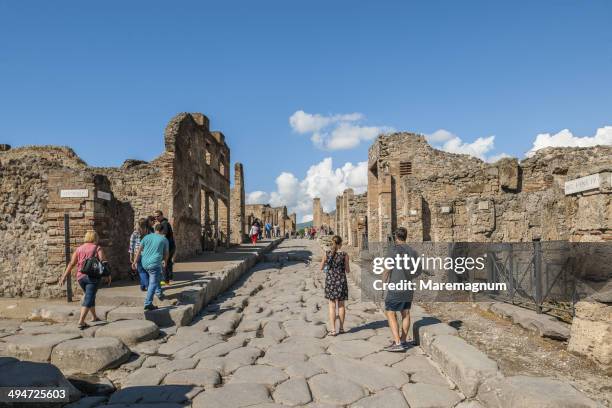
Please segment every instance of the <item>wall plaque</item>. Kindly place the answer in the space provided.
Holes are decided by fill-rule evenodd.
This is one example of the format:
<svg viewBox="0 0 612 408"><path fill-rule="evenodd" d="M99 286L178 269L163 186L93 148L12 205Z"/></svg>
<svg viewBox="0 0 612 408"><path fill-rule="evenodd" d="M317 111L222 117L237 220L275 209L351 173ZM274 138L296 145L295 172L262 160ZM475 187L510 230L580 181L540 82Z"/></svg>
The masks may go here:
<svg viewBox="0 0 612 408"><path fill-rule="evenodd" d="M449 206L444 206L440 207L440 212L444 214L447 214L451 212L451 210Z"/></svg>
<svg viewBox="0 0 612 408"><path fill-rule="evenodd" d="M89 190L87 189L68 189L64 190L60 190L60 197L63 198L87 198L89 195Z"/></svg>
<svg viewBox="0 0 612 408"><path fill-rule="evenodd" d="M109 192L99 191L97 193L97 197L101 199L103 199L109 201L111 200L111 195Z"/></svg>
<svg viewBox="0 0 612 408"><path fill-rule="evenodd" d="M565 195L569 195L581 192L599 188L601 184L600 175L598 174L593 174L588 176L587 176L568 181L565 182Z"/></svg>
<svg viewBox="0 0 612 408"><path fill-rule="evenodd" d="M414 209L411 209L410 211L410 215L412 216L416 216L418 213L418 211Z"/></svg>

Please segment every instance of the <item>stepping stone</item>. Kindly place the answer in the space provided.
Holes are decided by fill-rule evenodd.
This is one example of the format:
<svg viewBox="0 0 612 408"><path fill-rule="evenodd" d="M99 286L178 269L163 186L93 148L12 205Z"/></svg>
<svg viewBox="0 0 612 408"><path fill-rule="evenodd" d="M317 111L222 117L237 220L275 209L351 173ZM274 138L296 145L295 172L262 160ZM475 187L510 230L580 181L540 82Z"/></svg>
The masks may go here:
<svg viewBox="0 0 612 408"><path fill-rule="evenodd" d="M155 386L159 384L165 376L166 374L152 367L148 367L146 368L141 368L131 373L122 383L123 387L146 386Z"/></svg>
<svg viewBox="0 0 612 408"><path fill-rule="evenodd" d="M278 368L262 365L256 365L252 366L247 366L239 368L232 376L229 382L233 384L238 383L255 383L264 384L271 387L276 385L288 379L289 378L287 374Z"/></svg>
<svg viewBox="0 0 612 408"><path fill-rule="evenodd" d="M175 326L179 327L188 325L193 318L194 312L194 306L190 304L186 305L170 306L164 306L152 311L145 312L142 306L120 306L115 308L108 312L107 320L111 321L122 320L149 320L153 322L159 327L164 327Z"/></svg>
<svg viewBox="0 0 612 408"><path fill-rule="evenodd" d="M312 399L308 384L304 378L297 378L293 379L290 379L277 386L273 394L273 398L276 402L290 406L303 405L309 403Z"/></svg>
<svg viewBox="0 0 612 408"><path fill-rule="evenodd" d="M452 408L463 399L459 394L444 386L428 384L408 384L401 388L405 398L411 408Z"/></svg>
<svg viewBox="0 0 612 408"><path fill-rule="evenodd" d="M59 369L53 365L48 363L44 363L21 361L2 357L0 360L0 387L58 387L66 389L71 403L81 398L82 393L67 380Z"/></svg>
<svg viewBox="0 0 612 408"><path fill-rule="evenodd" d="M504 378L500 377L488 379L480 388L478 392L478 399L486 406L505 408L530 408L534 407L543 408L593 408L601 406L587 397L569 384L552 378L543 377L515 376Z"/></svg>
<svg viewBox="0 0 612 408"><path fill-rule="evenodd" d="M51 304L33 310L30 318L64 323L67 322L76 322L80 314L80 306L60 305L55 305ZM96 306L96 313L100 318L105 319L109 311L115 308L114 306Z"/></svg>
<svg viewBox="0 0 612 408"><path fill-rule="evenodd" d="M319 402L338 405L348 405L366 396L365 390L357 384L340 376L333 374L321 374L313 377L308 380L313 399Z"/></svg>
<svg viewBox="0 0 612 408"><path fill-rule="evenodd" d="M184 407L183 403L186 403L198 395L203 390L198 387L179 385L165 385L167 386L145 387L128 387L114 393L110 398L108 404L158 404L162 404L163 408L169 408L175 406L174 404L181 404L180 407Z"/></svg>
<svg viewBox="0 0 612 408"><path fill-rule="evenodd" d="M222 387L209 389L203 392L193 399L192 404L192 408L239 408L272 402L268 390L263 384L251 383L241 383L239 384L227 384Z"/></svg>
<svg viewBox="0 0 612 408"><path fill-rule="evenodd" d="M213 387L221 382L221 377L217 371L210 369L200 368L202 369L192 369L172 372L165 377L163 381L164 384L177 385L190 385L204 387Z"/></svg>
<svg viewBox="0 0 612 408"><path fill-rule="evenodd" d="M104 369L117 367L128 359L131 352L120 340L110 337L98 337L94 338L85 338L66 341L54 347L51 356L51 362L64 371L70 373L74 373L93 374Z"/></svg>
<svg viewBox="0 0 612 408"><path fill-rule="evenodd" d="M64 334L51 334L29 335L16 335L5 337L1 340L5 343L3 354L23 360L42 362L46 362L50 359L53 347L65 341L81 337L80 334L74 334L66 333Z"/></svg>
<svg viewBox="0 0 612 408"><path fill-rule="evenodd" d="M280 352L278 353L268 353L257 363L265 364L277 367L284 368L288 367L295 364L305 362L308 358L305 354L299 353L294 353Z"/></svg>
<svg viewBox="0 0 612 408"><path fill-rule="evenodd" d="M405 408L410 408L403 395L399 390L393 388L389 388L370 396L362 399L350 405L350 408L377 408L382 407Z"/></svg>
<svg viewBox="0 0 612 408"><path fill-rule="evenodd" d="M298 377L302 377L308 379L318 374L321 374L325 372L321 367L309 361L305 361L288 366L285 370L291 378Z"/></svg>
<svg viewBox="0 0 612 408"><path fill-rule="evenodd" d="M188 370L193 369L198 364L199 360L190 358L188 359L180 359L168 361L158 365L155 367L161 372L167 374L177 371Z"/></svg>
<svg viewBox="0 0 612 408"><path fill-rule="evenodd" d="M344 356L359 359L371 354L381 351L379 347L364 340L348 340L350 341L336 342L329 346L328 351L331 354Z"/></svg>
<svg viewBox="0 0 612 408"><path fill-rule="evenodd" d="M120 340L125 344L129 346L142 342L155 339L159 336L159 329L154 323L146 320L123 320L110 323L99 327L95 334L96 337L114 337Z"/></svg>

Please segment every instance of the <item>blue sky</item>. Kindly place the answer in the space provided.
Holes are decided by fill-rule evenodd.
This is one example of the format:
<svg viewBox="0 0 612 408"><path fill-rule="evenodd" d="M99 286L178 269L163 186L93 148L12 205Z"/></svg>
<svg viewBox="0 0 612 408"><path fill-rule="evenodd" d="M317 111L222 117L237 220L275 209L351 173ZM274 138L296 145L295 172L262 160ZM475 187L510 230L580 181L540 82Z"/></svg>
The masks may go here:
<svg viewBox="0 0 612 408"><path fill-rule="evenodd" d="M69 145L91 165L120 165L125 158L152 159L162 151L164 126L177 111L200 111L209 116L213 128L224 132L231 149L231 159L245 164L247 191L264 191L273 201L283 198L283 188L294 188L284 198L291 207L299 207L295 197L320 193L305 181L307 170L331 156L333 169L367 160L368 139L349 149L330 150L311 142L312 131L300 133L290 126L289 119L298 110L322 116L361 113L360 119L347 125L415 131L430 134L442 128L468 143L494 135L494 148L486 151L487 158L500 153L523 157L538 134L569 130L576 137L596 135L596 130L612 123L612 2L608 0L580 2L564 0L512 1L400 1L378 2L330 1L289 2L285 1L163 2L157 1L51 2L25 1L0 3L0 143ZM285 187L275 179L284 172L294 176ZM334 122L321 132L329 134L344 122Z"/></svg>

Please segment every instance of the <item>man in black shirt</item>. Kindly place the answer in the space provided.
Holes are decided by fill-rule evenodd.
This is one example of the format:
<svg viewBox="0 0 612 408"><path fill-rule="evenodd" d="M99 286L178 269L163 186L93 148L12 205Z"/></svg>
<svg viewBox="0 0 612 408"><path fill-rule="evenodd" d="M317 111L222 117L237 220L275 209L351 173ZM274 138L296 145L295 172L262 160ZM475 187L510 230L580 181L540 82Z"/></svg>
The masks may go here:
<svg viewBox="0 0 612 408"><path fill-rule="evenodd" d="M167 264L163 274L163 281L165 285L169 285L173 277L173 257L176 251L176 247L174 239L172 226L169 222L164 216L162 210L156 210L155 213L155 219L161 224L162 228L162 234L165 236L169 243L169 256Z"/></svg>

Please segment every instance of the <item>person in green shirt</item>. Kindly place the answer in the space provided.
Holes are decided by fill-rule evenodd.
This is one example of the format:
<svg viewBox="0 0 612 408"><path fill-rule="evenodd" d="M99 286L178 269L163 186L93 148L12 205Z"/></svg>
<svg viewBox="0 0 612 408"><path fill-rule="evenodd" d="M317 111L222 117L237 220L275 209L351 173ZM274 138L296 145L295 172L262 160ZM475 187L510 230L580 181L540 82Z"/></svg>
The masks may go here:
<svg viewBox="0 0 612 408"><path fill-rule="evenodd" d="M142 266L149 276L149 283L144 304L144 310L154 310L158 308L153 305L153 295L157 295L160 301L164 299L163 292L161 286L161 278L163 270L167 265L169 257L169 243L167 239L164 235L162 224L157 224L154 229L155 233L144 236L136 253L133 265L136 269L139 259Z"/></svg>

